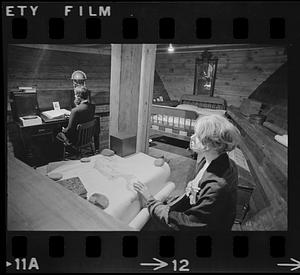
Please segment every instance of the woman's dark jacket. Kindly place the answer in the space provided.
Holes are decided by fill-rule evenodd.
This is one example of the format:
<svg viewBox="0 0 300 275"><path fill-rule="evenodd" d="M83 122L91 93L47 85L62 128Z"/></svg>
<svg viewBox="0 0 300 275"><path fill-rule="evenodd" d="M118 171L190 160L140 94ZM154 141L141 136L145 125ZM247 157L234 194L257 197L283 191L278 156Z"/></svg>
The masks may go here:
<svg viewBox="0 0 300 275"><path fill-rule="evenodd" d="M196 204L191 205L189 198L184 193L182 196L175 198L167 204L152 198L147 201L147 206L150 213L151 217L162 225L167 229L181 230L190 229L196 230L225 231L231 230L235 218L236 212L237 190L238 176L236 164L228 157L227 153L222 153L219 157L212 161L203 175L198 185L200 189L196 196ZM197 166L195 170L194 178L206 162L204 157Z"/></svg>

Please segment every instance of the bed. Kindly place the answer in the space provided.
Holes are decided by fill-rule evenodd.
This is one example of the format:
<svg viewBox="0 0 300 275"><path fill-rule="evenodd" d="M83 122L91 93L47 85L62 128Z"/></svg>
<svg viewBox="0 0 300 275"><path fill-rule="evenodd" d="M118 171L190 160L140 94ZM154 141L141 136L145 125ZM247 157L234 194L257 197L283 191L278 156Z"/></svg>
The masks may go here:
<svg viewBox="0 0 300 275"><path fill-rule="evenodd" d="M225 100L221 98L217 97L204 96L196 95L183 95L180 100L178 105L175 107L165 106L153 104L151 112L151 118L150 137L159 135L168 136L177 139L189 141L192 134L193 134L195 122L198 117L202 115L215 114L225 115L227 106Z"/></svg>

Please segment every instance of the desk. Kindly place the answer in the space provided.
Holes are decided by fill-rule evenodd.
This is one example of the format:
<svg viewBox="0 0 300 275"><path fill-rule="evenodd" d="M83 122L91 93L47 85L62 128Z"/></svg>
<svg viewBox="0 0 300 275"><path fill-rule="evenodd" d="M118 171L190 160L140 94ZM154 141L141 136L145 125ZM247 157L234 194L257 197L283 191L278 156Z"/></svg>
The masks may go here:
<svg viewBox="0 0 300 275"><path fill-rule="evenodd" d="M61 131L62 127L67 127L68 123L68 118L63 120L56 120L38 125L28 126L24 127L21 124L17 122L18 133L22 147L23 155L17 157L21 158L24 162L31 166L40 166L49 163L49 162L61 159L62 155L62 144L56 141L56 137L57 133ZM96 127L94 135L95 150L98 151L99 149L100 118L101 117L95 115L96 123Z"/></svg>

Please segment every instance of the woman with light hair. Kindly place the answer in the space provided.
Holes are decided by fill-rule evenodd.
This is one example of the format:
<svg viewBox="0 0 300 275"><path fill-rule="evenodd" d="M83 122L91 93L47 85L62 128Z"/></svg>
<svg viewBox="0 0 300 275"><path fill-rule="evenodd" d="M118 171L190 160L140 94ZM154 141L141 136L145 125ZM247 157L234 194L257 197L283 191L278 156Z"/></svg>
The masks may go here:
<svg viewBox="0 0 300 275"><path fill-rule="evenodd" d="M198 154L196 169L191 181L187 183L185 193L166 202L162 202L155 199L150 193L146 185L140 182L134 184L135 190L140 194L148 208L151 218L152 223L149 229L169 229L180 230L191 229L196 230L227 231L231 230L235 217L236 211L237 189L238 176L236 165L228 156L227 152L231 151L239 144L240 138L240 132L235 126L224 117L219 115L208 115L199 117L195 124L195 134L191 137L190 148Z"/></svg>

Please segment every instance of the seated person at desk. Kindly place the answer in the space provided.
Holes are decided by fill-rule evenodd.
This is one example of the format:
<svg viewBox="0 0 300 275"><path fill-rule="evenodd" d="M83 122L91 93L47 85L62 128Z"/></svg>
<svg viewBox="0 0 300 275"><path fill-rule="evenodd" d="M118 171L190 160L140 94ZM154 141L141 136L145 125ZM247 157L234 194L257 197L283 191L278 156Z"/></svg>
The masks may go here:
<svg viewBox="0 0 300 275"><path fill-rule="evenodd" d="M240 136L239 130L224 117L217 115L209 115L198 118L195 125L195 134L191 137L190 148L198 154L196 168L193 179L188 183L184 194L178 197L172 198L165 202L158 201L151 195L146 185L140 182L134 183L134 188L141 197L149 211L151 218L144 228L144 230L186 230L191 229L195 230L230 231L234 222L236 212L237 186L238 179L237 168L234 162L229 159L227 152L233 150L238 143Z"/></svg>
<svg viewBox="0 0 300 275"><path fill-rule="evenodd" d="M66 128L62 127L62 132L58 133L57 138L61 141L68 145L75 144L77 139L77 125L83 123L90 121L94 118L95 112L95 105L88 102L88 91L84 86L79 86L74 89L75 100L74 101L76 107L72 109L70 115L68 125Z"/></svg>

